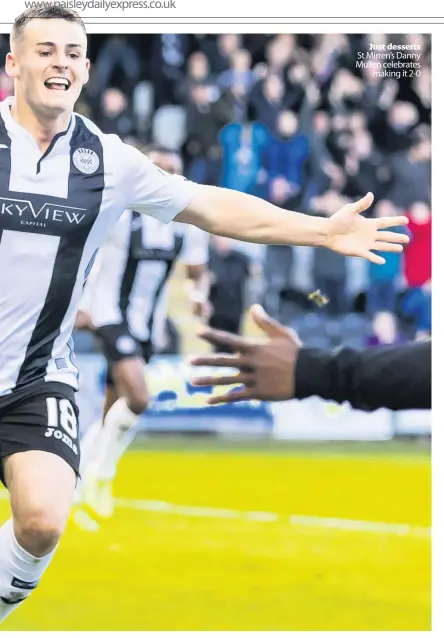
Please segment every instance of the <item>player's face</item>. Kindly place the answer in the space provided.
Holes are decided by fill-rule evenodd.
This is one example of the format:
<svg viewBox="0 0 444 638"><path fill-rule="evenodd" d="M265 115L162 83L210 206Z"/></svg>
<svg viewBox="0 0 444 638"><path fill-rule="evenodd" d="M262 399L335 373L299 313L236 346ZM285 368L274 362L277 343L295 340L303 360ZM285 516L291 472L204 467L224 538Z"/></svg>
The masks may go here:
<svg viewBox="0 0 444 638"><path fill-rule="evenodd" d="M87 39L81 25L63 20L55 19L35 19L26 25L23 35L15 44L13 52L7 55L7 73L17 81L16 90L17 99L24 99L35 112L41 113L48 117L57 117L63 113L72 111L83 86L88 81L89 61L86 57Z"/></svg>

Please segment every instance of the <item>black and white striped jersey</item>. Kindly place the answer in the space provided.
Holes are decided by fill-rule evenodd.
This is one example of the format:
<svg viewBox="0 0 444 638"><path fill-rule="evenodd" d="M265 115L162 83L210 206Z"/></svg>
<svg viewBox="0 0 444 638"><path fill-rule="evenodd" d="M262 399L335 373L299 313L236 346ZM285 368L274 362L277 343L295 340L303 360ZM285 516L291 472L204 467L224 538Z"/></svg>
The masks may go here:
<svg viewBox="0 0 444 638"><path fill-rule="evenodd" d="M87 118L73 113L67 130L55 137L43 156L33 136L13 119L9 108L13 98L9 98L0 104L0 397L38 380L64 382L78 390L78 372L72 350L71 335L85 280L94 260L95 254L126 209L147 214L168 225L188 204L197 185L180 177L163 172L135 148L123 143L116 135L105 135Z"/></svg>
<svg viewBox="0 0 444 638"><path fill-rule="evenodd" d="M134 337L143 342L151 341L155 349L161 346L164 335L167 307L167 282L175 264L179 260L188 265L205 265L208 260L208 234L196 227L175 222L166 225L153 218L128 210L123 214L111 236L100 250L92 272L85 287L80 308L89 314L92 322L97 327L126 323Z"/></svg>

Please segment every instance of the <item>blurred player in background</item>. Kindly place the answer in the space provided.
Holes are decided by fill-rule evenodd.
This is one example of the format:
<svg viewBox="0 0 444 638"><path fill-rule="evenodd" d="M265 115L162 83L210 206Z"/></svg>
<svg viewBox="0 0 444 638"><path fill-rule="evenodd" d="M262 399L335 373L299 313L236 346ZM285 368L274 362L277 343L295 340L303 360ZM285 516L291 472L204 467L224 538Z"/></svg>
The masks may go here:
<svg viewBox="0 0 444 638"><path fill-rule="evenodd" d="M188 279L191 283L190 298L193 314L204 319L208 317L207 288L208 235L196 227L174 222L166 225L150 217L126 210L114 232L100 252L96 264L86 285L77 322L77 327L88 327L94 331L107 362L106 391L103 421L92 424L81 441L81 458L80 473L83 479L77 494L78 505L85 505L100 517L110 517L113 512L112 487L119 461L136 436L138 416L145 411L149 403L149 394L144 367L154 353L161 351L165 337L167 313L167 284L177 262L180 261L186 265ZM147 155L161 170L175 174L182 174L182 162L178 153L158 147L150 150Z"/></svg>

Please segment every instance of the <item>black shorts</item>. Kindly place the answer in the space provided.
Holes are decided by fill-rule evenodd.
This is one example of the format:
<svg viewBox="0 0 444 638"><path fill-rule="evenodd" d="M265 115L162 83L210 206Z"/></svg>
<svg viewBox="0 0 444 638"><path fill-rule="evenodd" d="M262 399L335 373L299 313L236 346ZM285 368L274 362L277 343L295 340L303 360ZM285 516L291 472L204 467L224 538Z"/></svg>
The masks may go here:
<svg viewBox="0 0 444 638"><path fill-rule="evenodd" d="M126 322L121 324L107 325L96 329L95 334L98 340L100 349L107 361L108 366L106 378L107 385L114 385L112 373L112 367L124 359L141 358L148 364L153 354L151 341L144 342L140 341L132 335Z"/></svg>
<svg viewBox="0 0 444 638"><path fill-rule="evenodd" d="M0 397L0 459L16 453L33 450L39 450L53 453L62 458L71 466L78 476L79 472L80 455L78 417L79 411L75 399L75 390L66 384L55 382L43 383L39 382L18 390L9 395ZM5 485L2 462L0 464L0 480Z"/></svg>

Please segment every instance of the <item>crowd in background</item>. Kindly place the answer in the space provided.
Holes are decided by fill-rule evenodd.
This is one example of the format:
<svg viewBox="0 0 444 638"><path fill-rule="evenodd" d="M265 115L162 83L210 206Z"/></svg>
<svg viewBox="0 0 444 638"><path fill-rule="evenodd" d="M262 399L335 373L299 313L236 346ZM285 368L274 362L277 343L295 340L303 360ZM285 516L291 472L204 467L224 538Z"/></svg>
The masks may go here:
<svg viewBox="0 0 444 638"><path fill-rule="evenodd" d="M329 216L348 200L358 198L372 190L376 202L367 214L384 216L399 213L409 215L411 242L403 255L387 253L385 266L374 266L324 250L279 246L261 247L237 243L224 247L224 259L241 252L253 267L237 268L242 281L232 283L242 296L250 273L254 280L248 298L261 299L271 314L290 324L295 323L305 338L321 345L347 340L353 345L389 342L431 334L431 94L430 37L423 35L342 34L304 35L184 35L90 36L91 78L75 110L92 118L105 133L116 133L127 141L142 146L154 142L182 154L185 174L191 180L235 189L262 197L285 209ZM358 52L368 52L371 44L391 43L420 45L420 69L398 79L377 76L373 67L357 68ZM307 296L318 288L330 302L320 310ZM1 100L13 91L10 80L2 70L0 77ZM220 246L212 245L213 263L222 263L217 256ZM0 53L7 50L7 39L2 38Z"/></svg>

